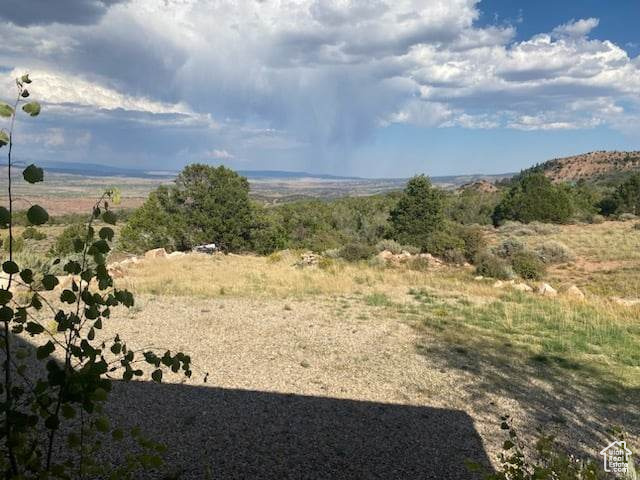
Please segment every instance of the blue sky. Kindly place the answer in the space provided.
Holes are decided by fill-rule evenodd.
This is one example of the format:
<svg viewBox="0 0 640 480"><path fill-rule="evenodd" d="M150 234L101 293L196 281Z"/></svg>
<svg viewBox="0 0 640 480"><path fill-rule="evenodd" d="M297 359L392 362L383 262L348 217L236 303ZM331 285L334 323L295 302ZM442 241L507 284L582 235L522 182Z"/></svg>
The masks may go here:
<svg viewBox="0 0 640 480"><path fill-rule="evenodd" d="M234 168L294 170L371 177L402 177L422 172L433 175L510 172L550 158L597 150L640 150L640 37L634 24L640 16L640 1L577 0L521 2L508 0L196 0L8 0L0 15L0 32L5 44L0 54L0 98L11 99L13 77L28 71L34 80L32 94L44 103L41 117L19 123L17 155L24 159L100 163L157 170L178 169L190 162L223 163Z"/></svg>

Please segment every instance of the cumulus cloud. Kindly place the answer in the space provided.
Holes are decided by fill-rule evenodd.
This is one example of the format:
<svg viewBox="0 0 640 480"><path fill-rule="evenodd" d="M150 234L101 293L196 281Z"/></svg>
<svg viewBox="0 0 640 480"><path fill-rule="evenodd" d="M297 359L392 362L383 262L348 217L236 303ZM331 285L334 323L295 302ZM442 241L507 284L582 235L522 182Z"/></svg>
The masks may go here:
<svg viewBox="0 0 640 480"><path fill-rule="evenodd" d="M140 122L160 130L164 142L152 156L166 154L168 142L192 142L193 148L180 147L181 157L195 152L228 153L216 145L233 145L236 157L263 157L266 150L282 156L284 151L309 161L339 162L338 156L371 138L377 130L399 122L423 127L508 128L529 130L591 128L600 124L618 128L626 118L637 118L640 94L640 61L612 42L588 37L599 22L596 18L572 20L526 40L514 42L515 26L508 25L478 26L479 0L313 0L281 1L136 0L121 2L64 0L83 4L74 17L62 21L49 7L31 21L0 16L0 33L8 44L0 53L0 65L6 65L3 94L9 86L9 78L25 69L32 71L43 98L59 116L78 108L92 110L101 122ZM182 129L181 138L173 129L178 125Z"/></svg>
<svg viewBox="0 0 640 480"><path fill-rule="evenodd" d="M553 29L553 33L557 36L582 37L587 35L599 25L599 19L595 18L588 18L586 19L572 20Z"/></svg>

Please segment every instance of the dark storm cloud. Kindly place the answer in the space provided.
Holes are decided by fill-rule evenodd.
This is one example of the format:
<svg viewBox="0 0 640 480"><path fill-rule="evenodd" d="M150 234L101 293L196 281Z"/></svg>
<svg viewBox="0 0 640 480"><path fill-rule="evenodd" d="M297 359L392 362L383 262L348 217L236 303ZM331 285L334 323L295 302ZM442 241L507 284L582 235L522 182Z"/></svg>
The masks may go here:
<svg viewBox="0 0 640 480"><path fill-rule="evenodd" d="M121 3L128 0L7 0L3 0L0 12L0 18L20 26L43 25L54 23L81 25L94 24L105 14L109 7L117 3Z"/></svg>

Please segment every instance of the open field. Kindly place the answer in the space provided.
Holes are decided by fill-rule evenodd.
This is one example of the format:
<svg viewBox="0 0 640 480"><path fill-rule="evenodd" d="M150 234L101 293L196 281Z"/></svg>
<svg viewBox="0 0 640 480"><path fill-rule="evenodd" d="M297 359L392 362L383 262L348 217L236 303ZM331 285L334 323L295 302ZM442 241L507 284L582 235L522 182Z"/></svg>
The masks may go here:
<svg viewBox="0 0 640 480"><path fill-rule="evenodd" d="M369 468L390 478L403 468L407 478L419 478L426 471L434 478L475 478L461 466L466 457L485 463L495 460L503 440L498 416L509 413L526 442L532 442L538 429L555 434L570 451L594 457L610 437L610 428L623 427L632 445L640 445L640 305L622 306L612 298L640 299L640 233L631 222L606 222L598 225L536 226L512 225L487 232L493 245L514 236L532 248L553 240L567 245L576 256L570 262L553 266L546 280L561 292L553 298L493 286L493 279L476 280L473 267L436 265L417 272L406 265L386 266L376 260L352 263L326 258L317 266L296 266L302 252L284 251L267 256L189 254L172 258L144 259L117 274L116 285L133 290L137 304L129 311L119 310L101 334L107 338L119 332L132 348L151 346L184 350L192 356L197 369L189 382L168 376L160 387L142 382L118 386L109 412L121 416L125 426L141 425L155 438L178 446L167 453L172 478L201 478L207 472L229 478L256 475L262 478L280 478L303 465L314 465L313 471L335 471L335 478L349 478ZM37 243L45 251L64 226L40 227L48 238ZM586 293L586 300L572 299L563 292L574 283ZM381 417L397 427L398 436L389 437L389 428L380 425ZM441 444L453 445L458 453L444 459ZM406 452L430 452L429 459ZM228 440L248 442L245 450Z"/></svg>
<svg viewBox="0 0 640 480"><path fill-rule="evenodd" d="M570 448L594 456L606 440L609 427L622 426L638 444L640 428L640 306L621 306L609 298L611 294L638 299L638 250L640 234L627 223L609 221L605 224L555 227L554 233L526 237L533 244L552 238L568 244L578 255L573 263L553 269L550 281L561 290L560 297L552 298L492 287L492 281L474 281L472 268L442 267L424 272L334 261L318 267L302 268L293 265L298 255L292 251L265 257L230 255L190 255L173 259L146 260L128 270L119 283L133 289L142 301L126 322L116 326L131 338L162 321L155 344L176 345L191 351L204 370L211 372L211 382L224 388L245 389L461 410L471 417L491 458L497 453L501 439L497 423L499 414L510 413L528 440L538 426L555 433ZM586 275L613 261L625 266L626 284L619 291L607 283L604 270L599 278ZM581 302L562 296L562 289L574 282L586 289L587 299ZM202 337L202 344L191 340Z"/></svg>

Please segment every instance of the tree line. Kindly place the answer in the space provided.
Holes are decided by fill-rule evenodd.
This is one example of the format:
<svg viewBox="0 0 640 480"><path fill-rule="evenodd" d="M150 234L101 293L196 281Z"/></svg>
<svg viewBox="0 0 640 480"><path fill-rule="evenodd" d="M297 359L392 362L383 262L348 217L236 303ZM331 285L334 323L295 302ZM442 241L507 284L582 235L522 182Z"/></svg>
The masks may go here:
<svg viewBox="0 0 640 480"><path fill-rule="evenodd" d="M586 182L554 184L540 171L533 171L520 176L497 192L482 192L469 189L458 192L445 191L433 186L427 176L419 175L410 179L403 191L364 197L349 197L328 201L317 199L302 200L268 207L250 199L248 180L228 168L194 164L186 167L178 176L174 185L158 187L142 206L131 214L122 233L121 248L126 251L137 252L159 247L175 250L187 250L201 243L217 243L223 250L232 252L247 251L264 254L287 248L311 250L321 252L354 244L372 246L384 239L391 239L429 253L455 256L469 256L469 242L475 242L473 225L500 225L506 221L561 223L576 221L591 221L599 215L636 214L640 212L640 174L633 175L614 189L607 190Z"/></svg>

